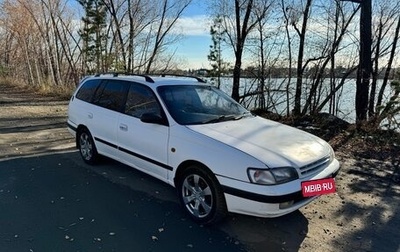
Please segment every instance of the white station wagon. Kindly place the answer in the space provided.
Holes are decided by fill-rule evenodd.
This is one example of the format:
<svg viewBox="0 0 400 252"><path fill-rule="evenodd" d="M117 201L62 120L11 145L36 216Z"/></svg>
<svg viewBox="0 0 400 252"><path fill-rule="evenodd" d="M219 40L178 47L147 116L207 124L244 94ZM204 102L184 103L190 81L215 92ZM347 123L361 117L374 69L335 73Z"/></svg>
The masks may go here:
<svg viewBox="0 0 400 252"><path fill-rule="evenodd" d="M94 164L100 155L107 156L153 176L175 187L184 210L197 222L204 224L214 223L224 218L230 212L262 217L277 217L290 213L311 202L317 196L303 197L301 183L303 182L335 177L339 170L339 162L335 159L333 150L326 142L315 136L297 129L253 115L223 92L195 77L183 77L112 74L101 74L84 78L70 100L68 114L68 129L76 138L76 145L85 163Z"/></svg>

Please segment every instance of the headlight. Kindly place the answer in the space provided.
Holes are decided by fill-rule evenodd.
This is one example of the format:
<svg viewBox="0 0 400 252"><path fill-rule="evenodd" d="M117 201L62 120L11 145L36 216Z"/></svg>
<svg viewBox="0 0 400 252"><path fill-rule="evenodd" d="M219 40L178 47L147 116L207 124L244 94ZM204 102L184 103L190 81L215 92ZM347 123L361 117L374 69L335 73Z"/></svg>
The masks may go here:
<svg viewBox="0 0 400 252"><path fill-rule="evenodd" d="M281 168L265 169L249 168L248 170L248 174L249 178L252 183L267 185L273 185L285 183L294 180L299 179L298 174L294 168L292 167L279 167Z"/></svg>

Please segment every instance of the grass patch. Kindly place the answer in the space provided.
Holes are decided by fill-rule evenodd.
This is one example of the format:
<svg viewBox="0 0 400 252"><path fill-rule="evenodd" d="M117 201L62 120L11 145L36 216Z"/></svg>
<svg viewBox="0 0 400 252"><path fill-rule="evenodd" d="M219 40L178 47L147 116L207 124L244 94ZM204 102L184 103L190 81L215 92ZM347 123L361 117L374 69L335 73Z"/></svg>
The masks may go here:
<svg viewBox="0 0 400 252"><path fill-rule="evenodd" d="M13 79L7 78L1 78L0 80L1 84L5 85L9 87L14 88L21 91L25 91L28 93L32 93L32 92L42 96L51 97L56 97L64 100L64 99L68 100L71 96L73 93L75 89L75 87L65 86L56 86L48 84L37 85L35 86L30 85L26 84L22 81L17 81Z"/></svg>

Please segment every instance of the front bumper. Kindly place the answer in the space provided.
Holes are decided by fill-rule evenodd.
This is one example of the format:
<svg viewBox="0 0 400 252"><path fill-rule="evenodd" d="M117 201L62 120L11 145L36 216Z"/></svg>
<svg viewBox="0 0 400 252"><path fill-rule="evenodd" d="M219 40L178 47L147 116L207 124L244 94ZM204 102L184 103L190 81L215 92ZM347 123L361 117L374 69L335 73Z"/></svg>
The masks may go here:
<svg viewBox="0 0 400 252"><path fill-rule="evenodd" d="M318 197L303 197L301 189L301 182L311 180L321 179L330 177L334 177L338 174L340 167L339 162L335 159L329 166L315 175L280 185L270 186L258 185L230 179L225 177L219 177L217 176L223 188L228 210L230 212L268 218L281 216L292 212L308 204Z"/></svg>

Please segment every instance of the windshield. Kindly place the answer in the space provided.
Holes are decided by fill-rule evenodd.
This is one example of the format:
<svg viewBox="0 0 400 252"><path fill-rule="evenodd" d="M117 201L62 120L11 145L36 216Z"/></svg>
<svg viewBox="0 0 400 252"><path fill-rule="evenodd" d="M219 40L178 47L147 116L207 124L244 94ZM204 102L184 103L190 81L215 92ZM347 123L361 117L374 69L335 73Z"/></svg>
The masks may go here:
<svg viewBox="0 0 400 252"><path fill-rule="evenodd" d="M175 86L162 86L158 88L158 92L171 115L177 123L184 125L195 124L215 123L228 120L237 120L252 114L232 99L226 94L218 89L210 86L200 85L177 85Z"/></svg>

